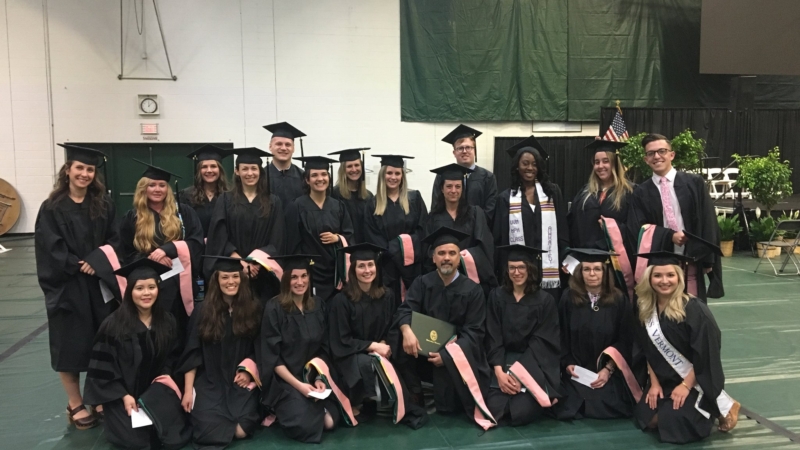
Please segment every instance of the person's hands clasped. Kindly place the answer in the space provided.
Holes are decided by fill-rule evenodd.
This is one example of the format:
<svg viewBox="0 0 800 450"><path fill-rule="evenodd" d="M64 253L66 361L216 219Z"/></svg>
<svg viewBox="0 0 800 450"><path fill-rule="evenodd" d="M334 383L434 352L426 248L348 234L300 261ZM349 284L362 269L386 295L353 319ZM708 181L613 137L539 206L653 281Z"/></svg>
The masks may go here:
<svg viewBox="0 0 800 450"><path fill-rule="evenodd" d="M598 378L594 382L590 383L590 387L594 389L601 388L606 385L610 377L610 371L605 367L598 372Z"/></svg>
<svg viewBox="0 0 800 450"><path fill-rule="evenodd" d="M390 346L384 343L380 342L373 342L369 348L370 351L378 354L383 358L389 358L391 355L391 350Z"/></svg>
<svg viewBox="0 0 800 450"><path fill-rule="evenodd" d="M164 250L159 248L150 253L148 259L158 262L168 267L172 268L172 260L166 254Z"/></svg>
<svg viewBox="0 0 800 450"><path fill-rule="evenodd" d="M660 385L652 385L649 390L646 397L646 402L650 408L654 410L657 408L658 400L664 398L662 389Z"/></svg>
<svg viewBox="0 0 800 450"><path fill-rule="evenodd" d="M95 275L95 271L91 266L91 265L84 261L80 261L77 263L81 266L79 270L83 273L89 275Z"/></svg>
<svg viewBox="0 0 800 450"><path fill-rule="evenodd" d="M430 352L428 358L428 362L432 363L434 366L439 367L443 366L443 362L440 353L436 352Z"/></svg>
<svg viewBox="0 0 800 450"><path fill-rule="evenodd" d="M340 238L338 234L333 233L329 232L324 232L319 234L319 236L322 243L326 245L331 244L333 244L339 242Z"/></svg>
<svg viewBox="0 0 800 450"><path fill-rule="evenodd" d="M677 231L673 234L672 241L675 245L679 245L681 246L685 245L688 240L688 238L683 231Z"/></svg>
<svg viewBox="0 0 800 450"><path fill-rule="evenodd" d="M511 395L515 395L519 393L521 388L520 384L515 377L508 374L500 370L495 372L498 382L501 391L506 394Z"/></svg>
<svg viewBox="0 0 800 450"><path fill-rule="evenodd" d="M260 272L260 268L261 268L260 264L256 263L250 263L248 266L248 276L252 278L256 278Z"/></svg>
<svg viewBox="0 0 800 450"><path fill-rule="evenodd" d="M670 397L673 401L673 409L676 410L683 406L684 403L690 392L689 388L688 388L682 383L675 387L672 391Z"/></svg>
<svg viewBox="0 0 800 450"><path fill-rule="evenodd" d="M253 381L252 377L249 372L241 371L236 374L234 379L234 383L240 387L245 389Z"/></svg>

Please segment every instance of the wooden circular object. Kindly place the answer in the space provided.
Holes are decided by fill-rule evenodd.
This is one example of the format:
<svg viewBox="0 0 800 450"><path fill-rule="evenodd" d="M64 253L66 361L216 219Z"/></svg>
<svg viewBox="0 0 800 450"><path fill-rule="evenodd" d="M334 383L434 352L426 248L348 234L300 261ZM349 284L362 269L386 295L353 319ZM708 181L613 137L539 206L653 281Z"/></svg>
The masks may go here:
<svg viewBox="0 0 800 450"><path fill-rule="evenodd" d="M19 218L21 207L21 200L16 190L11 184L0 178L0 235L4 234L13 227Z"/></svg>

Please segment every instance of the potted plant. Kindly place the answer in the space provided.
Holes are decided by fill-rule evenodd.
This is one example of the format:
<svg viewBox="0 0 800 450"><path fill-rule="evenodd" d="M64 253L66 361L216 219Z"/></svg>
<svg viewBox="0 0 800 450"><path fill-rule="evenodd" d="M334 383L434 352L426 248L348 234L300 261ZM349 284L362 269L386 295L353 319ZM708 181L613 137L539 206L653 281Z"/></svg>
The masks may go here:
<svg viewBox="0 0 800 450"><path fill-rule="evenodd" d="M753 199L766 208L769 217L773 207L782 199L792 195L791 170L788 160L780 161L780 148L774 147L766 156L753 158L743 157L737 154L732 155L739 165L739 174L736 181L736 186L748 191L752 194Z"/></svg>
<svg viewBox="0 0 800 450"><path fill-rule="evenodd" d="M760 243L763 242L769 242L776 227L775 219L769 216L765 216L750 223L750 233L751 241L756 243L757 253L756 257L761 257L765 247L767 247L767 251L766 256L769 258L774 258L780 255L781 252L780 247Z"/></svg>
<svg viewBox="0 0 800 450"><path fill-rule="evenodd" d="M720 231L720 247L724 257L728 257L732 256L735 236L742 231L742 227L740 225L738 214L732 217L718 216L718 223Z"/></svg>
<svg viewBox="0 0 800 450"><path fill-rule="evenodd" d="M705 140L694 138L694 131L687 129L676 136L670 141L675 154L673 165L677 170L692 172L700 168L700 159L706 144ZM640 133L631 137L626 141L627 145L619 150L619 155L629 174L632 181L639 181L649 178L652 174L652 170L644 160L645 153L641 141L648 133Z"/></svg>

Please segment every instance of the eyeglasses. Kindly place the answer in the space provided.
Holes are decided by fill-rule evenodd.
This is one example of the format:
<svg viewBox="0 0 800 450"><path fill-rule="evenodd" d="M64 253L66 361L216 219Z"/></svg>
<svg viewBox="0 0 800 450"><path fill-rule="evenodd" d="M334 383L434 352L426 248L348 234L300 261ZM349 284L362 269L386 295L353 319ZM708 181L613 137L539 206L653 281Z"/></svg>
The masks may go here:
<svg viewBox="0 0 800 450"><path fill-rule="evenodd" d="M653 151L649 151L645 153L645 158L650 159L654 158L656 153L660 156L665 156L668 152L672 151L671 150L664 148Z"/></svg>
<svg viewBox="0 0 800 450"><path fill-rule="evenodd" d="M589 273L593 273L595 272L600 273L604 272L602 268L582 268L582 272Z"/></svg>
<svg viewBox="0 0 800 450"><path fill-rule="evenodd" d="M526 271L526 267L524 266L510 266L508 269L509 273L517 272L522 273Z"/></svg>
<svg viewBox="0 0 800 450"><path fill-rule="evenodd" d="M456 148L455 147L455 151L460 153L464 153L468 152L473 151L477 148L473 146L461 146Z"/></svg>

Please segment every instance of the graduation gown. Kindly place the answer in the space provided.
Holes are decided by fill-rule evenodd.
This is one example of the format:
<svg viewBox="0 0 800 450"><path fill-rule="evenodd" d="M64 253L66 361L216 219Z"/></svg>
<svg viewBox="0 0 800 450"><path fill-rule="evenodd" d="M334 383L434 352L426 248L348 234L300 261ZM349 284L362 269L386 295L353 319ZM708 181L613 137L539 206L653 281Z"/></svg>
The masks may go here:
<svg viewBox="0 0 800 450"><path fill-rule="evenodd" d="M566 367L574 364L598 373L607 363L608 357L601 357L606 348L613 347L629 362L630 358L633 329L629 328L633 320L628 300L621 293L615 297L613 305L598 305L599 311L593 311L587 294L584 305L576 306L571 297L571 292L568 288L563 294L559 306L559 317L561 329L561 357L562 385L565 395L554 408L559 419L587 418L608 419L630 417L635 402L627 386L621 370L617 368L602 388L594 389L585 386L573 380Z"/></svg>
<svg viewBox="0 0 800 450"><path fill-rule="evenodd" d="M523 228L526 246L537 248L542 248L541 223L541 210L536 189L534 189L535 213L531 208L524 193L521 197L521 204ZM509 206L510 188L500 193L497 198L496 209L494 221L493 232L496 247L509 244ZM570 247L569 230L567 219L567 206L564 202L560 189L557 185L553 184L554 191L553 200L556 214L558 241L559 258L562 262L566 255L566 249ZM544 289L555 298L560 298L561 291L567 287L568 276L560 271L561 288L553 289ZM502 279L502 273L506 268L506 262L498 259L495 266L497 273L498 279ZM539 280L542 276L541 264L537 264L539 268Z"/></svg>
<svg viewBox="0 0 800 450"><path fill-rule="evenodd" d="M421 355L415 360L403 350L403 338L399 328L403 325L411 325L411 316L414 311L448 322L456 327L456 342L465 355L483 396L485 399L490 375L483 347L486 304L482 291L478 285L465 276L460 275L446 287L437 271L420 276L412 283L405 300L397 309L388 342L391 346L393 364L413 394L421 395L421 379L429 376L434 386L434 399L437 411L448 412L456 412L463 408L469 417L473 418L475 402L456 367L451 355L443 348L440 352L444 365L436 368ZM417 336L419 340L425 336Z"/></svg>
<svg viewBox="0 0 800 450"><path fill-rule="evenodd" d="M329 232L342 235L349 245L353 235L353 227L350 216L342 203L335 199L327 196L321 209L308 195L303 195L295 200L286 210L286 224L288 248L287 254L307 254L316 255L312 269L313 286L317 296L326 301L338 292L337 287L337 279L344 280L346 276L343 253L337 254L336 250L343 247L344 242L332 244L322 244L319 235L324 232Z"/></svg>
<svg viewBox="0 0 800 450"><path fill-rule="evenodd" d="M194 204L192 200L194 195L195 189L193 185L180 191L179 197L179 201L193 208L199 220L203 230L203 236L204 238L208 236L211 219L215 206L221 194L219 194L208 200L207 196L203 195L202 203L198 204Z"/></svg>
<svg viewBox="0 0 800 450"><path fill-rule="evenodd" d="M220 341L208 342L201 339L199 332L199 325L205 305L201 302L190 320L188 338L177 372L182 375L193 369L197 369L194 382L195 396L191 417L193 429L192 440L196 447L205 448L223 448L233 442L237 423L249 437L254 433L259 422L258 401L260 390L243 388L234 383L241 362L248 358L256 362L256 342L259 336L249 337L239 337L233 334L233 319L229 316L225 317L224 336Z"/></svg>
<svg viewBox="0 0 800 450"><path fill-rule="evenodd" d="M201 272L200 267L204 246L203 230L197 215L191 207L179 202L179 211L183 224L183 236L181 240L186 243L190 253L191 264L192 298L196 297L198 290L195 280L199 277ZM181 296L180 275L176 275L159 283L159 301L165 302L161 305L176 318L181 341L184 337L189 314L187 312ZM119 231L123 256L126 264L150 254L140 254L134 246L134 242L136 223L136 209L130 209L121 220ZM164 251L169 258L173 259L179 256L174 241L166 241L161 230L161 215L151 209L154 216L155 228L154 240L157 246Z"/></svg>
<svg viewBox="0 0 800 450"><path fill-rule="evenodd" d="M491 293L488 301L486 325L486 349L493 382L495 383L494 366L507 367L516 354L516 361L523 365L536 382L552 399L561 397L560 390L559 364L560 342L558 315L556 303L550 294L541 289L526 295L517 302L513 294L508 293L504 288L496 288ZM529 424L544 414L544 409L529 392L521 392L512 396L504 393L497 387L489 389L488 405L496 420L515 426Z"/></svg>
<svg viewBox="0 0 800 450"><path fill-rule="evenodd" d="M163 384L153 382L159 376L172 376L173 365L181 351L177 337L176 325L172 316L168 315L169 320L164 325L172 329L173 338L170 347L159 352L155 352L155 332L137 320L134 332L121 341L113 337L113 328L118 326L113 315L105 320L98 333L92 352L92 356L84 390L84 399L87 404L103 406L105 431L108 441L114 445L128 449L140 449L159 448L161 443L167 448L180 448L187 444L191 436L191 432L188 417L181 407L181 399L175 391ZM154 405L148 402L147 406L164 413L155 426L133 428L122 399L128 394L138 401L149 390L158 394Z"/></svg>
<svg viewBox="0 0 800 450"><path fill-rule="evenodd" d="M401 302L403 288L408 288L421 272L422 254L421 241L425 236L424 226L427 221L428 212L419 191L408 190L409 213L405 214L399 202L394 202L387 198L387 206L382 216L375 216L376 199L373 197L367 204L365 212L365 241L379 246L389 250L383 254L381 263L383 281L385 285L394 291L395 302ZM398 236L402 234L410 235L414 249L414 263L408 266L404 266L403 250Z"/></svg>
<svg viewBox="0 0 800 450"><path fill-rule="evenodd" d="M236 199L233 192L226 192L221 195L212 216L206 254L220 256L229 256L236 251L244 259L255 250L259 250L271 256L285 255L286 224L281 199L272 193L270 197L270 210L267 217L260 217L260 203L256 197L250 203L244 195ZM266 272L266 268L260 268L257 277L250 281L260 299L263 303L277 293L279 286ZM204 276L208 279L213 273L214 259L206 258L203 267Z"/></svg>
<svg viewBox="0 0 800 450"><path fill-rule="evenodd" d="M474 172L467 175L466 190L468 205L480 207L485 213L488 225L491 226L494 216L497 193L497 183L495 175L487 169L475 165ZM443 183L441 175L437 175L434 181L432 192L431 210L435 210L438 206L436 203L437 193L441 191Z"/></svg>
<svg viewBox="0 0 800 450"><path fill-rule="evenodd" d="M296 165L292 164L289 169L282 171L276 168L274 164L270 163L267 167L269 171L270 193L280 198L283 205L289 205L296 199L304 195L304 188L305 184L304 175L304 171Z"/></svg>
<svg viewBox="0 0 800 450"><path fill-rule="evenodd" d="M343 198L340 193L336 185L332 191L331 197L341 202L345 207L350 216L354 231L353 236L353 242L349 243L352 245L365 242L365 213L366 205L371 201L374 196L372 192L367 191L367 199L362 199L358 198L357 193L351 191L351 195L349 199Z"/></svg>
<svg viewBox="0 0 800 450"><path fill-rule="evenodd" d="M475 262L479 280L472 280L479 283L487 296L491 289L497 286L497 282L494 272L494 241L484 213L480 207L470 205L467 220L462 223L457 223L447 211L429 214L425 229L425 235L429 235L442 226L449 227L470 235L458 244L461 250L468 250ZM423 273L427 273L437 270L432 259L433 249L428 245L424 245L425 258L423 262Z"/></svg>
<svg viewBox="0 0 800 450"><path fill-rule="evenodd" d="M84 372L88 369L91 350L95 334L103 321L118 305L117 301L104 302L98 278L80 272L80 261L84 261L96 252L100 252L99 247L104 245L119 246L118 236L114 221L115 209L112 202L108 200L105 218L92 219L89 211L91 199L87 197L82 203L76 203L67 196L56 204L46 200L40 208L35 225L35 252L38 282L44 294L49 327L51 366L57 372ZM100 266L93 267L99 276Z"/></svg>
<svg viewBox="0 0 800 450"><path fill-rule="evenodd" d="M644 430L654 415L658 413L658 433L661 441L671 443L686 443L704 439L710 435L716 418L720 415L716 401L724 386L725 379L721 361L721 333L715 320L707 306L696 297L691 297L685 308L686 317L683 322L677 323L665 317L663 313L658 317L663 335L669 343L693 364L696 380L704 392L699 406L710 414L710 418L706 418L694 407L699 393L692 388L681 409L674 410L670 392L684 381L657 349L648 336L645 326L637 319L636 339L643 348L647 361L656 375L662 389L664 398L658 400L657 408L653 411L646 403L646 395L635 406L634 415L637 425ZM646 394L650 387L649 379L643 391Z"/></svg>
<svg viewBox="0 0 800 450"><path fill-rule="evenodd" d="M261 332L258 364L261 376L263 393L261 401L267 410L275 415L277 422L290 438L307 443L319 443L323 434L325 409L331 414L335 424L339 421L340 415L339 408L332 393L327 399L319 401L306 397L275 373L275 367L282 365L296 378L302 382L305 364L315 358L321 358L330 368L327 321L321 298L315 297L315 306L313 310L300 311L294 305L289 313L283 309L277 297L268 301L264 309Z"/></svg>
<svg viewBox="0 0 800 450"><path fill-rule="evenodd" d="M677 171L674 182L674 187L684 224L685 230L719 246L719 229L713 204L708 192L704 179L698 175ZM632 195L633 207L629 228L637 237L641 227L646 224L651 224L662 230L666 236L662 247L653 246L652 251L675 251L671 239L675 232L664 226L664 216L660 190L651 177L636 187ZM725 296L722 280L721 257L707 252L700 244L690 239L685 245L685 255L699 258L697 263L698 297L705 302L706 297L719 298ZM709 275L709 284L706 290L703 272L703 268L713 268Z"/></svg>

